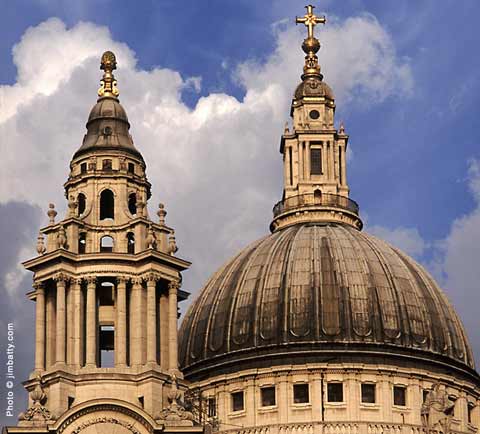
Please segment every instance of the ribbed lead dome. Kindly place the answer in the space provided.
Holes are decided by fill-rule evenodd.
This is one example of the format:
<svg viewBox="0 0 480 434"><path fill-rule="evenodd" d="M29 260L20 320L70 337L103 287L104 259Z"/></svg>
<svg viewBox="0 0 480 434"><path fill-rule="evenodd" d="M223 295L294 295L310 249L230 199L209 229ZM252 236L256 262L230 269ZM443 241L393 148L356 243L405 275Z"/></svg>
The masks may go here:
<svg viewBox="0 0 480 434"><path fill-rule="evenodd" d="M278 231L252 244L225 265L211 278L187 313L180 330L180 362L187 377L193 378L214 369L218 372L241 362L245 368L273 363L275 356L280 364L292 364L301 356L301 362L324 360L352 357L369 360L373 357L392 357L399 360L423 361L448 367L455 366L474 375L472 353L462 325L446 297L430 275L412 259L397 249L374 237L344 225L311 223L292 226Z"/></svg>

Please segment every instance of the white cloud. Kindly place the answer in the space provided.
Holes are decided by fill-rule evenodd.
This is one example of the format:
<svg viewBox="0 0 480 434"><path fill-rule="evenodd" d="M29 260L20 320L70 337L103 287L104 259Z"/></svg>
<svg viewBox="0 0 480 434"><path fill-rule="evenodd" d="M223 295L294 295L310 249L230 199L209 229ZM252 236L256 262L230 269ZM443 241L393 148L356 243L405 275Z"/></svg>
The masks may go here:
<svg viewBox="0 0 480 434"><path fill-rule="evenodd" d="M425 257L427 252L434 258L426 264L429 269L452 302L464 323L473 348L476 352L476 359L480 361L480 332L477 309L480 304L480 269L479 265L480 255L480 166L479 160L472 160L469 165L468 176L468 186L474 200L474 209L468 214L458 218L453 222L446 237L427 244L416 228L400 228L390 229L379 226L368 227L368 232L390 243L419 260Z"/></svg>
<svg viewBox="0 0 480 434"><path fill-rule="evenodd" d="M103 50L110 49L116 53L118 62L117 76L121 100L129 116L136 145L147 162L149 178L153 185L152 211L159 200L166 203L169 223L176 228L180 251L195 263L188 279L195 290L215 268L237 250L267 231L273 202L281 197L282 177L281 159L278 150L279 137L288 116L290 99L302 71L303 59L300 43L304 36L300 28L275 26L277 46L264 64L248 60L237 68L236 75L246 90L243 101L223 93L211 94L201 98L192 110L181 101L181 92L188 87L200 91L200 77L182 78L178 72L158 67L150 71L138 70L135 55L129 47L112 39L108 29L89 23L80 23L69 29L59 19L50 19L26 32L14 49L14 61L18 71L17 83L0 87L0 144L2 181L0 185L0 202L22 200L45 207L52 200L60 211L66 208L61 185L67 178L69 160L81 143L89 108L94 104L100 77L99 59ZM341 101L356 101L356 96L367 94L376 101L411 89L409 64L397 58L390 36L372 16L363 15L343 21L334 20L322 32L322 49L320 57L326 81L330 83Z"/></svg>
<svg viewBox="0 0 480 434"><path fill-rule="evenodd" d="M480 257L480 166L479 160L471 160L468 173L470 190L475 201L475 207L472 212L455 220L447 237L439 245L439 250L437 254L437 267L442 270L445 290L455 306L462 314L462 319L468 331L473 348L477 349L476 358L480 361L480 332L478 316L478 307L480 303L480 269L479 265Z"/></svg>
<svg viewBox="0 0 480 434"><path fill-rule="evenodd" d="M417 228L410 228L398 227L393 229L389 229L381 226L372 226L367 229L369 233L388 242L403 251L407 254L418 259L423 255L428 246L419 233Z"/></svg>

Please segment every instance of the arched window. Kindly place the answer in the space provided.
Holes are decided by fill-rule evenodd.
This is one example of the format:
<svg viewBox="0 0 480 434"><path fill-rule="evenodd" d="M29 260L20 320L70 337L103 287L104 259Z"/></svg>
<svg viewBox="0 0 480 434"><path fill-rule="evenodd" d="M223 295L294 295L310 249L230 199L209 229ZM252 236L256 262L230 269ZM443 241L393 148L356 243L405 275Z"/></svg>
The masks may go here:
<svg viewBox="0 0 480 434"><path fill-rule="evenodd" d="M100 252L113 252L114 241L112 237L110 236L103 236L100 241Z"/></svg>
<svg viewBox="0 0 480 434"><path fill-rule="evenodd" d="M314 202L317 203L321 203L322 201L322 195L321 190L318 189L314 191Z"/></svg>
<svg viewBox="0 0 480 434"><path fill-rule="evenodd" d="M135 238L133 233L132 232L128 232L130 233L127 233L127 253L132 254L136 253L135 252Z"/></svg>
<svg viewBox="0 0 480 434"><path fill-rule="evenodd" d="M80 216L85 212L86 206L86 196L82 193L80 193L77 198L78 206L78 216Z"/></svg>
<svg viewBox="0 0 480 434"><path fill-rule="evenodd" d="M129 196L128 201L128 208L130 212L133 216L136 216L137 212L136 194L135 193L131 193Z"/></svg>
<svg viewBox="0 0 480 434"><path fill-rule="evenodd" d="M100 220L109 219L114 219L114 195L112 191L107 189L102 192L100 196Z"/></svg>
<svg viewBox="0 0 480 434"><path fill-rule="evenodd" d="M83 232L79 234L78 243L78 252L79 254L83 254L86 253L86 234L87 233Z"/></svg>

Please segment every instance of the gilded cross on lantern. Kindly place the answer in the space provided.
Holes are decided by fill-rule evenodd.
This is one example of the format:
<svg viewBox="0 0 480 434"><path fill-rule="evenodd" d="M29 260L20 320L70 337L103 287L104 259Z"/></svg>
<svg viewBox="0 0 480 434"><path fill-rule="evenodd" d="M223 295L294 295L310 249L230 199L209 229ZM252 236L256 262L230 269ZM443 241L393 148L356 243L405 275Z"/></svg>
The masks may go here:
<svg viewBox="0 0 480 434"><path fill-rule="evenodd" d="M313 12L314 6L310 5L306 6L307 12L303 17L296 17L296 24L303 23L307 27L308 31L308 38L311 39L313 38L313 32L315 25L320 24L325 24L326 20L325 16L317 17Z"/></svg>

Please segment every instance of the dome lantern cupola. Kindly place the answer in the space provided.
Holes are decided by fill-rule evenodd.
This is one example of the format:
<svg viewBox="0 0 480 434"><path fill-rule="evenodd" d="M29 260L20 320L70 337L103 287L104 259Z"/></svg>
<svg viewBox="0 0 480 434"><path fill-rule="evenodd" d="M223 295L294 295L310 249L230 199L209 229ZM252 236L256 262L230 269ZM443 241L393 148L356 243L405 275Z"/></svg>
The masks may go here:
<svg viewBox="0 0 480 434"><path fill-rule="evenodd" d="M119 93L116 80L112 72L116 69L116 58L114 52L107 51L102 55L100 68L104 72L98 92L98 98L97 102L91 110L86 124L87 132L83 140L82 146L78 149L73 158L73 162L91 151L102 150L121 151L130 155L144 164L143 157L134 145L132 137L129 132L130 126L126 112L118 100Z"/></svg>
<svg viewBox="0 0 480 434"><path fill-rule="evenodd" d="M358 205L349 198L349 189L346 178L346 154L348 139L342 124L338 131L334 125L335 103L333 91L323 80L316 52L320 50L320 42L314 35L314 25L326 23L325 17L316 16L313 12L314 6L308 5L305 17L296 17L296 23L304 24L307 28L307 38L303 40L302 48L306 55L301 82L296 88L291 107L291 116L294 124L291 131L287 126L281 139L280 151L283 155L284 169L284 187L282 200L276 204L273 210L274 217L270 227L272 231L301 222L337 222L349 225L361 230L363 225L359 215Z"/></svg>

